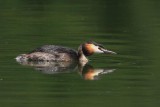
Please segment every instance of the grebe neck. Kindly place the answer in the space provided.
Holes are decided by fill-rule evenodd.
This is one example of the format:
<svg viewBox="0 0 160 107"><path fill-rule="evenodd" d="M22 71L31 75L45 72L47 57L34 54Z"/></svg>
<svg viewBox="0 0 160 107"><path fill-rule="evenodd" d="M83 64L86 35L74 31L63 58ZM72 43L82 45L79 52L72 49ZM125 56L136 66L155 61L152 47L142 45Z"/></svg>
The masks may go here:
<svg viewBox="0 0 160 107"><path fill-rule="evenodd" d="M82 45L80 45L78 49L78 54L79 62L82 63L87 63L88 61L88 60L84 54L82 49Z"/></svg>

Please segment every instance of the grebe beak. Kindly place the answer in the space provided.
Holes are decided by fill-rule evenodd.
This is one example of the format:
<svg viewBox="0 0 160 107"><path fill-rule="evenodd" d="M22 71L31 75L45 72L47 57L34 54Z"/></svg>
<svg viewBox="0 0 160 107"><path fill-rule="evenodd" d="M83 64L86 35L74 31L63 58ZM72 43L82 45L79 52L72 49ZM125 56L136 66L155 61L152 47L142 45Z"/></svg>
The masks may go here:
<svg viewBox="0 0 160 107"><path fill-rule="evenodd" d="M116 54L118 53L105 49L101 48L100 50L104 52L102 53L109 54Z"/></svg>
<svg viewBox="0 0 160 107"><path fill-rule="evenodd" d="M103 48L101 47L97 48L103 52L103 53L108 54L117 54L117 53Z"/></svg>

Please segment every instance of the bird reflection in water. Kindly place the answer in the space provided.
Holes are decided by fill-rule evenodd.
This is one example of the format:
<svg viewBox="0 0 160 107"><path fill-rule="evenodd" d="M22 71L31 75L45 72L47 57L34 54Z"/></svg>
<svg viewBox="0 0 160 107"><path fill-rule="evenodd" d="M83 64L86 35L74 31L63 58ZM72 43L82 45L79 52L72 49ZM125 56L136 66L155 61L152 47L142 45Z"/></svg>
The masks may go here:
<svg viewBox="0 0 160 107"><path fill-rule="evenodd" d="M17 62L20 63L22 65L34 67L35 69L36 70L41 72L45 74L51 74L64 73L68 73L76 71L78 71L80 75L81 75L84 80L97 80L99 79L101 75L106 74L108 74L114 71L115 71L115 69L101 68L95 68L87 63L88 64L84 64L76 62L55 62L39 61L27 61L25 62Z"/></svg>

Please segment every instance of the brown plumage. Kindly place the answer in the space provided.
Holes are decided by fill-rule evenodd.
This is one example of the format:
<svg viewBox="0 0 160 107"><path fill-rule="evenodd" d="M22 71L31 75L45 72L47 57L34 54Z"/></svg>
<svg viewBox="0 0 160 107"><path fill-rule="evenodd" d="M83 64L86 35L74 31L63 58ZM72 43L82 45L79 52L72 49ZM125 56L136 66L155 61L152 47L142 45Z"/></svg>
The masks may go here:
<svg viewBox="0 0 160 107"><path fill-rule="evenodd" d="M29 61L73 61L86 62L84 63L88 62L88 58L87 60L86 56L89 56L93 54L94 53L110 53L115 54L115 52L104 49L104 47L100 44L95 43L97 42L90 41L88 42L86 42L80 45L78 49L78 53L76 50L68 48L69 47L65 47L53 45L45 45L41 47L35 49L27 54L22 54L16 57L16 59L18 62Z"/></svg>

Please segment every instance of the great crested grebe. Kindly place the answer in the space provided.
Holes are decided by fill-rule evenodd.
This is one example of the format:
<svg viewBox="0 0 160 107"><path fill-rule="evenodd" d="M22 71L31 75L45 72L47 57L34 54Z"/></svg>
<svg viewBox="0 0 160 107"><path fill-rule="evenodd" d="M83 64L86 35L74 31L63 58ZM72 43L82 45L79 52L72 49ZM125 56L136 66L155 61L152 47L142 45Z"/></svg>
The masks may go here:
<svg viewBox="0 0 160 107"><path fill-rule="evenodd" d="M87 60L86 56L89 56L93 54L94 53L99 53L112 54L116 54L115 52L105 49L102 45L92 41L89 41L84 43L79 46L78 51L77 51L73 49L71 49L67 47L58 46L54 45L45 45L41 47L35 49L29 53L25 54L22 54L16 57L16 59L18 62L31 61L60 61L64 62L65 61L69 62L74 61L83 62L87 63L88 62L88 58Z"/></svg>

